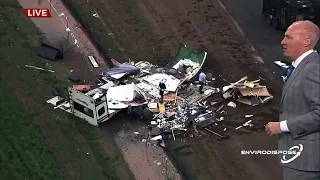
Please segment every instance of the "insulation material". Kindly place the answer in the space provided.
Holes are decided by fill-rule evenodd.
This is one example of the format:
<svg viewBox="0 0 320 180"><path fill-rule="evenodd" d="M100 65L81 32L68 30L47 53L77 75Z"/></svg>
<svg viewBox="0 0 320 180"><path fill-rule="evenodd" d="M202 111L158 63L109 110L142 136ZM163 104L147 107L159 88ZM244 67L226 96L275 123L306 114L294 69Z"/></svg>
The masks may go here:
<svg viewBox="0 0 320 180"><path fill-rule="evenodd" d="M171 93L167 93L165 96L164 94L163 101L167 102L168 101L174 101L178 98L177 97L176 93L170 92Z"/></svg>
<svg viewBox="0 0 320 180"><path fill-rule="evenodd" d="M137 62L134 66L140 69L141 69L142 72L149 72L152 67L156 67L150 63L146 61L139 61L141 62Z"/></svg>
<svg viewBox="0 0 320 180"><path fill-rule="evenodd" d="M154 97L160 97L159 92L159 90L152 85L148 83L142 82L138 84L137 83L137 87L142 91L148 95L150 95Z"/></svg>
<svg viewBox="0 0 320 180"><path fill-rule="evenodd" d="M91 88L91 86L89 85L73 85L73 89L79 90L77 91L90 90Z"/></svg>
<svg viewBox="0 0 320 180"><path fill-rule="evenodd" d="M193 71L198 68L199 68L200 64L192 61L193 60L187 59L180 59L182 60L178 61L179 62L172 67L175 69L179 69L179 67L184 66L191 67L191 69L189 68L188 72L190 73L186 72L191 75L191 74L195 73Z"/></svg>

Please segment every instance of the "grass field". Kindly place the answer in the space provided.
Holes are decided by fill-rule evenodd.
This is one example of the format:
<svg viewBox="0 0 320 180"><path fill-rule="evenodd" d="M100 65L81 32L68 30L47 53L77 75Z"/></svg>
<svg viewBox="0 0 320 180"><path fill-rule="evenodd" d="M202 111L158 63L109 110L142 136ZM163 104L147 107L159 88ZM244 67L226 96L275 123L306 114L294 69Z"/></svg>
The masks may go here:
<svg viewBox="0 0 320 180"><path fill-rule="evenodd" d="M17 98L13 96L10 89L5 88L2 78L0 78L0 91L1 95L0 102L0 113L1 117L0 126L0 145L1 143L0 152L0 179L6 180L23 179L57 179L55 180L63 179L63 176L53 158L52 153L44 145L43 139L40 135L38 127L33 122L23 111L21 104Z"/></svg>
<svg viewBox="0 0 320 180"><path fill-rule="evenodd" d="M0 70L1 74L0 89L0 113L1 117L0 126L0 179L6 180L23 179L28 179L32 180L41 179L107 179L111 180L120 179L113 165L120 162L121 158L117 157L107 157L104 153L99 143L95 128L83 122L78 119L58 110L53 110L52 106L46 104L45 101L51 97L51 91L52 87L65 88L70 84L66 81L66 74L57 74L49 72L25 68L25 64L48 68L46 61L36 55L40 40L40 33L30 19L27 18L16 0L0 1L0 55L1 63ZM63 69L62 65L56 64L52 64L53 68L58 69Z"/></svg>
<svg viewBox="0 0 320 180"><path fill-rule="evenodd" d="M6 88L4 80L7 76L3 66L13 66L17 65L18 61L29 59L24 57L28 57L32 51L28 52L28 46L30 43L28 39L23 32L18 32L17 28L21 27L25 24L30 24L25 27L24 31L31 31L28 27L32 27L31 20L18 20L11 16L19 9L18 6L14 7L14 3L10 3L11 5L7 6L2 1L0 8L1 17L0 30L0 39L1 43L0 48L1 67L0 90L1 95L0 102L0 113L1 117L0 126L0 145L0 179L63 179L63 175L55 162L51 152L45 146L44 141L40 133L39 128L35 125L30 116L25 113L22 104L12 93L13 90ZM16 20L21 21L13 24ZM31 82L30 86L36 85Z"/></svg>

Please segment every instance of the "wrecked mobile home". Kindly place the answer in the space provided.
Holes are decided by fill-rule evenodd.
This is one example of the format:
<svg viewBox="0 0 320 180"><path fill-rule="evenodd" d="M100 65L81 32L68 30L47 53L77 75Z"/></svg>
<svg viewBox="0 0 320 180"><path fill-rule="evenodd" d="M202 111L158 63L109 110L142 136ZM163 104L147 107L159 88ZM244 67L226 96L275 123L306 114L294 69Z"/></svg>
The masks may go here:
<svg viewBox="0 0 320 180"><path fill-rule="evenodd" d="M198 73L206 58L207 52L194 52L185 45L181 45L176 57L173 62L162 68L143 61L135 63L130 62L120 63L115 60L113 60L114 67L102 72L99 79L101 83L94 85L76 85L68 88L68 97L64 99L64 98L57 96L47 101L55 106L76 116L84 119L89 123L95 126L98 126L112 117L113 115L121 110L139 106L146 105L152 111L154 111L154 104L158 105L157 100L159 97L158 83L164 80L167 88L165 94L166 96L171 93L175 94L179 86L185 81L189 80Z"/></svg>
<svg viewBox="0 0 320 180"><path fill-rule="evenodd" d="M133 115L138 115L139 118L145 119L150 123L149 128L157 132L150 140L162 140L163 133L175 138L174 131L178 131L185 132L189 129L203 128L209 132L223 138L223 135L214 132L209 126L214 126L224 120L224 106L220 104L231 99L242 104L253 106L268 102L273 96L268 92L267 87L259 84L260 80L250 81L245 77L236 82L219 89L208 85L208 82L215 80L209 78L203 88L204 94L199 93L199 84L194 79L200 71L207 57L207 52L196 52L189 48L185 44L181 44L174 60L164 67L160 67L145 61L121 63L113 59L113 68L106 70L99 75L98 83L92 85L82 84L76 84L68 88L68 97L64 98L59 96L56 96L46 102L54 106L85 120L92 125L99 126L110 119L117 113L124 110ZM159 101L159 83L164 81L166 88L162 102ZM217 102L207 103L206 99L214 94L221 93L221 99ZM234 129L244 127L251 127L251 120L243 123ZM226 105L234 108L237 106L232 100Z"/></svg>

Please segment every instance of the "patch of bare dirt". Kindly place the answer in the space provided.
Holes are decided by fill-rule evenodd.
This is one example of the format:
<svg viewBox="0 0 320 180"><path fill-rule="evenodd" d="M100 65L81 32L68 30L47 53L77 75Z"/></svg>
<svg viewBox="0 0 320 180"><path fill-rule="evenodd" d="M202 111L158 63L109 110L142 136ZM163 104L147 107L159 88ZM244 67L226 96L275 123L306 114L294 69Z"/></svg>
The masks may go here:
<svg viewBox="0 0 320 180"><path fill-rule="evenodd" d="M178 172L174 166L168 158L163 150L157 146L157 141L152 141L148 140L147 131L144 127L139 130L133 131L130 129L124 129L118 132L115 138L118 145L121 149L123 153L125 158L136 178L137 179L163 180L172 179L179 180L181 178Z"/></svg>

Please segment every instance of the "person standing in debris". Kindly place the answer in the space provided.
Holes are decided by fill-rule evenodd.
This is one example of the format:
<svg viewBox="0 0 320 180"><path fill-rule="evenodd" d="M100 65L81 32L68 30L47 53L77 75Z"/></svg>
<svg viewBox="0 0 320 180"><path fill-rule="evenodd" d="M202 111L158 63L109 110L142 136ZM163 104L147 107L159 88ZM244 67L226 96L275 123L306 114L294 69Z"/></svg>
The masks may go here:
<svg viewBox="0 0 320 180"><path fill-rule="evenodd" d="M303 20L294 23L286 30L284 38L281 43L283 47L284 55L293 60L291 67L288 69L286 81L284 85L279 108L280 118L280 122L269 122L266 126L266 130L269 135L279 135L279 150L284 151L295 150L298 154L289 155L280 154L279 158L283 167L283 175L285 180L316 180L320 179L320 58L317 52L313 50L319 39L320 35L319 27L310 21Z"/></svg>
<svg viewBox="0 0 320 180"><path fill-rule="evenodd" d="M163 101L164 91L166 90L166 86L164 82L162 80L159 84L159 88L160 100L161 104Z"/></svg>
<svg viewBox="0 0 320 180"><path fill-rule="evenodd" d="M200 83L199 92L201 94L203 94L203 86L205 85L206 81L206 77L205 73L201 72L199 75L199 85Z"/></svg>

